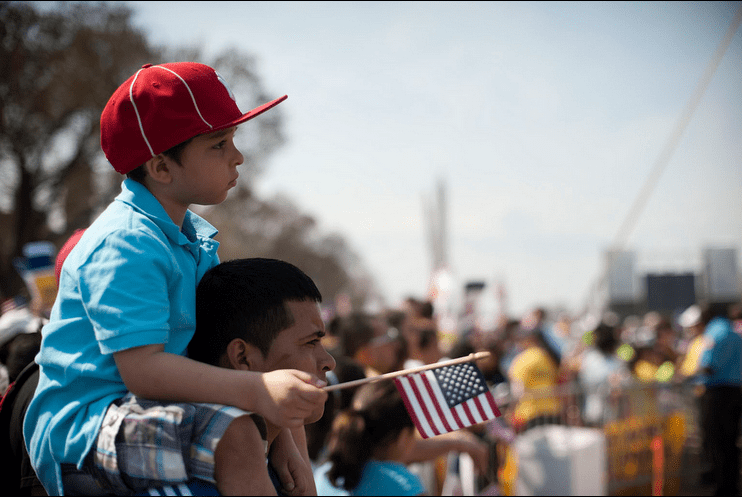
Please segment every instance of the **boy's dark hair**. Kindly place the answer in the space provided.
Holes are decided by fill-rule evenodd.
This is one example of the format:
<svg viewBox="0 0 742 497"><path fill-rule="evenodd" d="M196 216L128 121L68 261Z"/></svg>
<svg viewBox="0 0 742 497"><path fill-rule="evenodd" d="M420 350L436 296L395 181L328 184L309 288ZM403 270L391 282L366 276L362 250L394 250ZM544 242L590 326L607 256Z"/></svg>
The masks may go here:
<svg viewBox="0 0 742 497"><path fill-rule="evenodd" d="M170 158L180 166L182 166L181 160L184 149L195 137L195 136L187 140L176 145L161 153ZM125 174L127 177L133 180L143 184L144 180L147 175L146 169L143 164Z"/></svg>
<svg viewBox="0 0 742 497"><path fill-rule="evenodd" d="M208 364L217 365L228 344L235 338L239 338L256 347L266 356L276 336L294 323L294 318L285 304L289 302L313 301L319 303L322 297L314 282L304 273L292 264L275 259L249 258L224 262L206 272L196 290L196 332L188 347L189 357Z"/></svg>

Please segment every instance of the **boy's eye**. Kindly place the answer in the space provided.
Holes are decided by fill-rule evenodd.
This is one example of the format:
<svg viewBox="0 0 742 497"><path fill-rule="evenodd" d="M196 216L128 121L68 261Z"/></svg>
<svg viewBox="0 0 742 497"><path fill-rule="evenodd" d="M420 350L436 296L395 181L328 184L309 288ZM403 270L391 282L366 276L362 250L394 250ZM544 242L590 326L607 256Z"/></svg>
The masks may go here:
<svg viewBox="0 0 742 497"><path fill-rule="evenodd" d="M219 149L223 149L226 144L226 140L223 140L218 143L219 144L214 145L214 147L212 148Z"/></svg>

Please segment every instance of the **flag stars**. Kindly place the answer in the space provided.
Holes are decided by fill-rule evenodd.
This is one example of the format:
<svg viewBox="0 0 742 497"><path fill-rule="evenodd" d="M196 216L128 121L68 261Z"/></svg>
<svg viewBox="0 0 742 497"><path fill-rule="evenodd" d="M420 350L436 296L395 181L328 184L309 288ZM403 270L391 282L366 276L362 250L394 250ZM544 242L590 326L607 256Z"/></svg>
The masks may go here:
<svg viewBox="0 0 742 497"><path fill-rule="evenodd" d="M479 371L472 363L465 363L463 364L448 366L434 371L443 394L448 404L452 407L468 400L478 395L487 391L484 380Z"/></svg>

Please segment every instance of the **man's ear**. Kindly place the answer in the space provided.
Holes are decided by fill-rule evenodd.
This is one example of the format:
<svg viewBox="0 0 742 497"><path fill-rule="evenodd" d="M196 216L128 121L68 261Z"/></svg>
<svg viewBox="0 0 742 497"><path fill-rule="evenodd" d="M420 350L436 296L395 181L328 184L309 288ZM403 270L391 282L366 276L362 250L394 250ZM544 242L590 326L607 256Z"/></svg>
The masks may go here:
<svg viewBox="0 0 742 497"><path fill-rule="evenodd" d="M225 354L225 358L228 363L227 367L237 370L254 371L261 371L260 366L262 358L262 354L258 348L239 338L234 338L228 345Z"/></svg>
<svg viewBox="0 0 742 497"><path fill-rule="evenodd" d="M148 160L144 165L148 175L150 178L159 183L169 184L172 180L171 171L170 167L173 167L173 161L163 154L159 154Z"/></svg>

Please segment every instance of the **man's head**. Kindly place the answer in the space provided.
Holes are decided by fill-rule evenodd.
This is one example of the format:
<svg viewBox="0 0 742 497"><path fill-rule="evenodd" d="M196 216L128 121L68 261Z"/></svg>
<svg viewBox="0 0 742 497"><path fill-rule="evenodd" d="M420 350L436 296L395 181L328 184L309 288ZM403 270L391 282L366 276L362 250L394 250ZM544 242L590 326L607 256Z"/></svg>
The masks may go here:
<svg viewBox="0 0 742 497"><path fill-rule="evenodd" d="M212 67L192 62L177 62L157 65L146 64L118 88L110 98L101 116L101 145L107 158L117 172L125 175L158 155L197 136L234 127L251 119L273 107L287 98L283 96L243 114L238 108L233 94L222 77Z"/></svg>
<svg viewBox="0 0 742 497"><path fill-rule="evenodd" d="M223 262L206 273L197 287L196 308L197 331L189 345L188 352L191 358L210 364L235 369L265 372L281 369L297 369L313 374L326 381L325 375L335 367L335 360L325 351L320 339L326 333L319 309L321 294L311 279L299 269L289 263L273 259L251 258Z"/></svg>

